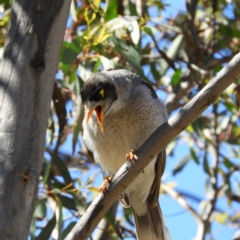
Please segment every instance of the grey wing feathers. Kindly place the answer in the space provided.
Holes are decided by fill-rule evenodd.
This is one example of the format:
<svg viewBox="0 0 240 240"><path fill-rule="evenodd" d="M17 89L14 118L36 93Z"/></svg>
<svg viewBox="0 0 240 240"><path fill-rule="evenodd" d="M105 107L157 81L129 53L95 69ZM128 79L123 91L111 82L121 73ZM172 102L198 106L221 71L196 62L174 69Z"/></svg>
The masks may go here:
<svg viewBox="0 0 240 240"><path fill-rule="evenodd" d="M166 150L164 149L158 154L157 159L155 165L155 178L151 188L151 190L147 199L147 205L150 207L155 207L158 202L159 192L161 180L162 175L164 171L166 162Z"/></svg>
<svg viewBox="0 0 240 240"><path fill-rule="evenodd" d="M143 80L142 81L141 83L147 86L151 92L151 96L155 99L159 97L158 96L153 87L148 83Z"/></svg>
<svg viewBox="0 0 240 240"><path fill-rule="evenodd" d="M118 198L119 202L121 203L124 208L129 208L131 205L131 203L129 195L126 193L122 193Z"/></svg>
<svg viewBox="0 0 240 240"><path fill-rule="evenodd" d="M163 229L164 225L161 210L159 206L159 204L158 204L153 208L149 208L148 206L146 214L142 216L138 216L134 213L135 224L136 226L137 232L137 236L138 240L165 240L164 235L164 231Z"/></svg>

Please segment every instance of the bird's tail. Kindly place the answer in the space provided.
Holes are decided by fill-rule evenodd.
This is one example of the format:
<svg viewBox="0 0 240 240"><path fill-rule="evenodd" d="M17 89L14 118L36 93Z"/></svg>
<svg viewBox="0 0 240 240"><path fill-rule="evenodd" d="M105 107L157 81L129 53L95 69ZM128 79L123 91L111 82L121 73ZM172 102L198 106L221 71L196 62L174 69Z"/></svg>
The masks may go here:
<svg viewBox="0 0 240 240"><path fill-rule="evenodd" d="M136 228L137 230L137 236L138 240L171 240L171 238L168 230L164 223L164 219L163 219L161 210L159 204L156 205L156 206L152 208L148 207L147 208L146 214L142 216L138 216L133 210Z"/></svg>

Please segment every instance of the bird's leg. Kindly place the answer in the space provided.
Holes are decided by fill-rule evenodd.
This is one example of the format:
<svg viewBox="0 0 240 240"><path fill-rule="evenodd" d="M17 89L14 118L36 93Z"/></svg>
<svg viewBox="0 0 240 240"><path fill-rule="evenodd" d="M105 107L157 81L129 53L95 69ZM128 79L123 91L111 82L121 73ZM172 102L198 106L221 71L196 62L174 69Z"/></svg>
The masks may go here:
<svg viewBox="0 0 240 240"><path fill-rule="evenodd" d="M106 193L107 191L107 187L108 183L110 183L113 177L114 176L107 176L103 182L99 189L101 191L99 192Z"/></svg>
<svg viewBox="0 0 240 240"><path fill-rule="evenodd" d="M136 151L137 150L131 149L128 155L127 153L126 156L127 161L129 161L133 163L134 163L137 158L136 153L135 155Z"/></svg>

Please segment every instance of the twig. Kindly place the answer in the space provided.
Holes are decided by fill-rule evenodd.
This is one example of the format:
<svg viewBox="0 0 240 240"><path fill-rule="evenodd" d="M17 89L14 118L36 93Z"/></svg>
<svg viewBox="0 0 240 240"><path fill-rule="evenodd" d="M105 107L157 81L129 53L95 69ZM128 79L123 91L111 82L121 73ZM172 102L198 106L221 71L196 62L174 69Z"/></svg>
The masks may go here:
<svg viewBox="0 0 240 240"><path fill-rule="evenodd" d="M197 222L198 224L203 222L203 221L197 212L191 207L183 196L178 192L174 189L170 187L166 184L165 183L161 183L161 188L174 199L184 208L190 212L193 216Z"/></svg>
<svg viewBox="0 0 240 240"><path fill-rule="evenodd" d="M190 124L210 105L215 102L220 95L240 74L240 52L232 60L229 64L225 67L189 102L174 116L167 122L159 127L141 147L137 151L138 159L134 165L128 162L123 165L115 175L113 179L106 195L101 193L97 196L67 237L66 240L82 240L87 239L103 216L117 198L138 175L162 149L166 147L167 144Z"/></svg>
<svg viewBox="0 0 240 240"><path fill-rule="evenodd" d="M156 40L154 36L152 35L154 34L150 34L151 37L153 41L158 52L162 57L169 65L175 72L176 70L176 66L175 68L174 61L170 58L169 58L165 52L160 49Z"/></svg>

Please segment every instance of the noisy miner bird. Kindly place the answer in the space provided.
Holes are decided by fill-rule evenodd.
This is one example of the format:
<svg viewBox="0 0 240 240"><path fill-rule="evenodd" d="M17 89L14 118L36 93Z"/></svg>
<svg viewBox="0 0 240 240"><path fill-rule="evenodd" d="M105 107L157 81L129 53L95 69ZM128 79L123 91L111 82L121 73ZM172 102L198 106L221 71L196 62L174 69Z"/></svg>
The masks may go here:
<svg viewBox="0 0 240 240"><path fill-rule="evenodd" d="M81 95L82 101L85 107L85 117L83 123L83 139L86 145L93 153L95 161L102 167L109 176L113 176L125 162L126 152L128 160L134 161L134 149L138 149L145 140L162 124L167 121L168 116L165 107L158 97L151 85L141 79L138 75L126 70L114 70L97 73L87 80L81 90ZM168 231L164 224L164 221L158 201L161 177L164 171L166 158L165 150L159 153L127 188L121 195L119 199L124 207L128 207L132 206L134 215L138 240L167 240L171 239Z"/></svg>

